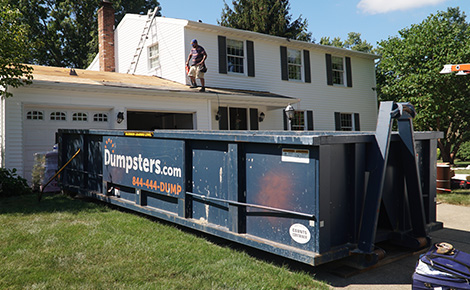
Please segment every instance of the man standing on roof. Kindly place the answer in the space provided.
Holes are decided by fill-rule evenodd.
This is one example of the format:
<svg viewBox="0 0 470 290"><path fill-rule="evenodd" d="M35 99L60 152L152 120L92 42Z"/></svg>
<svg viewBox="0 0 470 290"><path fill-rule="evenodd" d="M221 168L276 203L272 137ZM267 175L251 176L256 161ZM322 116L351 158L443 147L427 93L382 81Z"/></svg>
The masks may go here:
<svg viewBox="0 0 470 290"><path fill-rule="evenodd" d="M188 75L191 81L191 88L197 88L196 77L200 80L202 88L198 91L205 92L205 85L204 74L207 70L205 63L207 56L206 52L202 46L199 46L197 40L193 39L191 42L192 47L187 59L186 64L187 68L189 65L189 61L192 60L192 63L189 69Z"/></svg>

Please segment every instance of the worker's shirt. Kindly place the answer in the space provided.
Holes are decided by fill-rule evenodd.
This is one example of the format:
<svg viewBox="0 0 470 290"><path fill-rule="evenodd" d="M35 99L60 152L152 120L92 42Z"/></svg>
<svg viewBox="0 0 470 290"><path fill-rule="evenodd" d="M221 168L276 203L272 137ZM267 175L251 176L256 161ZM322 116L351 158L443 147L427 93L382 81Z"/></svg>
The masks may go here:
<svg viewBox="0 0 470 290"><path fill-rule="evenodd" d="M190 52L192 61L192 65L194 65L202 61L203 57L206 53L203 47L198 45L196 48L193 47Z"/></svg>

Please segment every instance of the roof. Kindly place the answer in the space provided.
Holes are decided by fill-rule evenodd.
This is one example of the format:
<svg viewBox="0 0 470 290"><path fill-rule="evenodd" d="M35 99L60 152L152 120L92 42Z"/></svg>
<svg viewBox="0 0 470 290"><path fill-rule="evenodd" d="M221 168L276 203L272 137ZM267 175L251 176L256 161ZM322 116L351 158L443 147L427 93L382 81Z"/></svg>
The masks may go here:
<svg viewBox="0 0 470 290"><path fill-rule="evenodd" d="M264 104L268 102L274 106L284 106L288 103L298 103L298 99L262 91L257 91L226 89L206 87L206 93L201 93L197 90L192 89L186 85L158 77L109 72L65 68L45 66L31 65L33 69L33 85L45 85L75 87L92 87L95 89L98 87L116 90L134 90L146 91L154 94L157 91L163 93L169 93L175 96L181 96L198 98L215 99L219 98L230 100L257 102Z"/></svg>

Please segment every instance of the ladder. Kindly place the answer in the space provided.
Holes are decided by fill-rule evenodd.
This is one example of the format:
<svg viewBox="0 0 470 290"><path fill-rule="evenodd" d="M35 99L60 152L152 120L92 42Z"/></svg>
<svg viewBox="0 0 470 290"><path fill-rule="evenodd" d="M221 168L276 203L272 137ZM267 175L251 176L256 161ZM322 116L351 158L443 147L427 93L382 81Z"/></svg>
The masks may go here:
<svg viewBox="0 0 470 290"><path fill-rule="evenodd" d="M153 11L149 9L147 14L147 18L143 31L132 60L129 68L127 72L127 74L132 73L130 74L134 74L141 54L144 47L145 42L148 37L151 25L152 25L153 21L157 15L158 11L160 7L157 6Z"/></svg>

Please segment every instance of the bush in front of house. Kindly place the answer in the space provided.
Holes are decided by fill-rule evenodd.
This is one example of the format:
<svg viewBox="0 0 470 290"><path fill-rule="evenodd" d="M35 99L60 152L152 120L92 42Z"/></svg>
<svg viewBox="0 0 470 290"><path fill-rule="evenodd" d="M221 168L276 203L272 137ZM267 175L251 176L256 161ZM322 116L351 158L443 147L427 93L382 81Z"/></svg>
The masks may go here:
<svg viewBox="0 0 470 290"><path fill-rule="evenodd" d="M27 180L17 174L17 170L12 168L12 170L4 168L0 168L0 197L7 197L17 195L21 195L33 193L31 189L27 184Z"/></svg>
<svg viewBox="0 0 470 290"><path fill-rule="evenodd" d="M468 141L463 143L462 143L455 157L463 161L467 161L470 160L470 141Z"/></svg>

